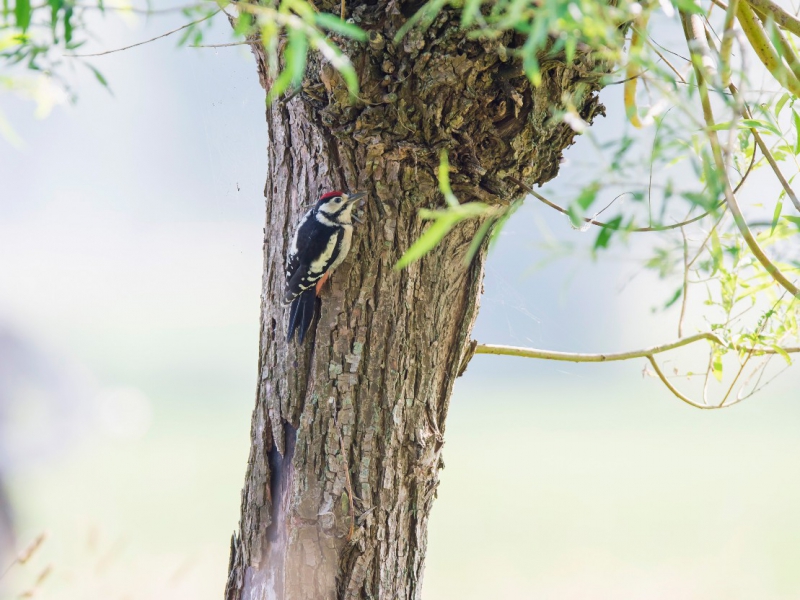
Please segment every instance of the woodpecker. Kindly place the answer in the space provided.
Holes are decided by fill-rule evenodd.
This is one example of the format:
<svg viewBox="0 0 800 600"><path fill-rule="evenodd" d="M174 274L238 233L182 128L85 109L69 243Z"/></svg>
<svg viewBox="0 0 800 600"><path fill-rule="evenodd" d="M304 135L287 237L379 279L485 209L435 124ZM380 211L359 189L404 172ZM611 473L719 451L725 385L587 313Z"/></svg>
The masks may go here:
<svg viewBox="0 0 800 600"><path fill-rule="evenodd" d="M343 262L351 246L353 226L353 210L358 200L365 197L366 193L347 194L341 191L333 191L323 195L315 205L301 219L294 233L286 263L286 283L284 293L284 305L291 305L287 339L290 342L296 330L301 344L312 321L316 306L316 299L323 285L334 269Z"/></svg>

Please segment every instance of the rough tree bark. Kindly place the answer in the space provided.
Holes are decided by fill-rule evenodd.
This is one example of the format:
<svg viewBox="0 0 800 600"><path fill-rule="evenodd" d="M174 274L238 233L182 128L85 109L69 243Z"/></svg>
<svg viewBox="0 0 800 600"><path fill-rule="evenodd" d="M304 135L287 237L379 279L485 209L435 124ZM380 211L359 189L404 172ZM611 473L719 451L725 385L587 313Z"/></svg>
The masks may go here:
<svg viewBox="0 0 800 600"><path fill-rule="evenodd" d="M597 79L585 76L599 67L583 54L570 65L557 56L543 61L543 85L533 89L507 50L522 42L510 35L491 42L468 41L458 26L459 14L446 9L424 33L412 32L397 47L389 40L420 4L409 1L348 1L348 15L371 34L369 44L345 43L362 85L359 102L351 106L343 83L328 65L311 58L302 90L267 107L268 153L259 379L252 425L252 445L242 499L240 529L233 537L226 599L316 600L337 598L408 599L421 597L428 520L439 480L445 424L452 388L467 350L481 290L485 250L467 267L462 262L478 223L459 225L429 256L398 273L391 267L427 226L417 218L418 209L443 205L435 179L440 148L449 150L452 186L460 200L505 204L521 194L506 177L542 184L556 175L562 150L573 142L574 132L551 112L571 102L588 122L602 108L596 100ZM352 251L322 294L320 315L303 347L285 343L287 312L281 305L285 253L294 224L319 194L332 189L369 191L363 224L356 226ZM263 52L254 50L262 85L270 87ZM317 2L318 9L338 13L339 3Z"/></svg>

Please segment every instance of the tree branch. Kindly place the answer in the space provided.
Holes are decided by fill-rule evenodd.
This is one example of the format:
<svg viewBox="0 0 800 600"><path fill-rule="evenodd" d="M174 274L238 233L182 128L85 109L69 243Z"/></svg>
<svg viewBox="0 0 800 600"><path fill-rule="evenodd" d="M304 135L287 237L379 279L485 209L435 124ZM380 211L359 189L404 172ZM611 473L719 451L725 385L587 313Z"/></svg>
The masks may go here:
<svg viewBox="0 0 800 600"><path fill-rule="evenodd" d="M788 182L783 175L769 149L758 132L755 128L749 128L755 140L787 195L796 209L800 212L800 202ZM735 86L731 85L732 90L736 90ZM749 114L747 118L753 118Z"/></svg>
<svg viewBox="0 0 800 600"><path fill-rule="evenodd" d="M770 14L778 25L790 31L800 37L800 20L769 0L745 0L755 10L765 15Z"/></svg>
<svg viewBox="0 0 800 600"><path fill-rule="evenodd" d="M722 403L715 405L695 402L677 389L664 374L655 359L655 355L686 346L704 339L716 344L735 350L748 352L748 359L755 355L767 354L772 355L781 353L773 348L753 347L748 348L736 345L726 345L716 334L704 332L659 345L643 349L617 353L592 354L560 352L510 346L482 344L473 341L474 354L488 354L514 356L580 363L621 361L638 358L647 358L659 379L677 398L693 407L708 410L726 408L739 402L744 398L738 398L732 402L725 404L730 392L723 399ZM800 353L800 346L780 348L785 353ZM704 399L707 382L708 371L704 388Z"/></svg>
<svg viewBox="0 0 800 600"><path fill-rule="evenodd" d="M194 21L155 37L141 42L124 47L93 54L66 54L63 56L72 57L80 57L80 58L101 56L126 50L149 43L168 36L187 28L205 21L213 17L222 12L222 8L213 13Z"/></svg>
<svg viewBox="0 0 800 600"><path fill-rule="evenodd" d="M750 230L739 206L734 193L731 188L730 181L726 170L721 148L715 125L714 117L708 93L708 88L704 74L697 61L693 59L692 63L697 77L704 117L708 130L708 136L717 170L723 181L726 200L739 230L753 254L774 280L787 290L795 297L800 297L800 290L780 270L763 251ZM684 23L684 32L691 52L693 52L691 42L691 32L688 15L682 12L681 16ZM739 9L740 21L742 15L753 15L748 6L740 4ZM769 43L764 35L765 44ZM751 43L755 46L755 42L751 38Z"/></svg>
<svg viewBox="0 0 800 600"><path fill-rule="evenodd" d="M701 220L710 215L712 211L706 211L700 215L684 221L668 225L660 225L628 229L624 227L612 225L586 217L582 218L584 222L603 228L615 230L634 232L651 232L664 231L678 229ZM507 176L506 179L517 185L546 205L565 215L570 215L567 210L538 193L531 187L520 180L512 176ZM755 161L755 154L753 154L749 167L736 187L734 191L738 191L745 181L753 168ZM721 200L712 210L719 208L725 204L725 200Z"/></svg>
<svg viewBox="0 0 800 600"><path fill-rule="evenodd" d="M726 11L723 29L723 36L719 56L721 67L721 73L722 85L725 86L730 83L731 73L730 59L731 59L734 36L734 27L736 14L739 0L731 0Z"/></svg>
<svg viewBox="0 0 800 600"><path fill-rule="evenodd" d="M695 408L704 409L717 409L723 407L705 404L701 404L694 401L687 397L674 386L663 373L654 357L651 355L647 357L655 372L658 377L667 388L678 398L684 402Z"/></svg>
<svg viewBox="0 0 800 600"><path fill-rule="evenodd" d="M739 22L756 55L777 81L795 96L800 96L800 83L793 73L784 65L750 6L745 3L738 3L737 14Z"/></svg>
<svg viewBox="0 0 800 600"><path fill-rule="evenodd" d="M642 349L615 353L572 353L502 345L480 344L475 345L475 354L487 354L512 356L579 363L613 362L641 358L646 358L695 343L701 340L707 340L711 342L737 351L750 352L754 354L779 354L776 349L764 347L748 347L725 344L716 334L709 332L703 332L697 334L662 344ZM800 346L780 348L787 353L800 353Z"/></svg>
<svg viewBox="0 0 800 600"><path fill-rule="evenodd" d="M230 47L244 45L257 45L262 42L259 40L247 40L243 41L229 43L215 44L200 44L188 46L191 48L217 48Z"/></svg>

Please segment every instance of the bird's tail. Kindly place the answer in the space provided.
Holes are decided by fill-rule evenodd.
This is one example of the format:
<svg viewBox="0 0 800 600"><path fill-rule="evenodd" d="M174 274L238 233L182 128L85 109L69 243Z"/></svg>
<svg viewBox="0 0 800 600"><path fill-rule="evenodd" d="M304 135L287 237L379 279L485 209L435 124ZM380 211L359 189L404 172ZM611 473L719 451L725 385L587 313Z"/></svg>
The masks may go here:
<svg viewBox="0 0 800 600"><path fill-rule="evenodd" d="M310 326L313 319L316 307L316 291L313 286L304 291L293 300L291 305L287 341L291 341L296 330L298 333L298 341L302 344L305 336Z"/></svg>

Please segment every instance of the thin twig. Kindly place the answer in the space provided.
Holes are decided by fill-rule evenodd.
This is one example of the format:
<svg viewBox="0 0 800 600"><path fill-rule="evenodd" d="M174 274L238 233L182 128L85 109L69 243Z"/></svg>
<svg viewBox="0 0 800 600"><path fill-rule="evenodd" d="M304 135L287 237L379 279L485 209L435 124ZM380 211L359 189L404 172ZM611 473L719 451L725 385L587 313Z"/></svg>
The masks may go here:
<svg viewBox="0 0 800 600"><path fill-rule="evenodd" d="M47 532L42 532L24 549L20 552L18 554L11 563L0 575L0 579L3 579L11 570L16 564L25 565L30 559L39 549L46 540L48 536Z"/></svg>
<svg viewBox="0 0 800 600"><path fill-rule="evenodd" d="M244 45L256 45L261 43L260 40L248 40L244 41L220 44L202 44L188 46L191 48L217 48L237 46Z"/></svg>
<svg viewBox="0 0 800 600"><path fill-rule="evenodd" d="M648 220L649 226L652 226L652 204L651 200L653 183L653 169L656 152L656 146L660 130L668 114L674 108L674 104L664 113L664 117L659 120L655 132L651 152L649 164L648 193Z"/></svg>
<svg viewBox="0 0 800 600"><path fill-rule="evenodd" d="M739 378L754 354L752 348L747 354L736 375L731 383L727 392L719 404L720 407L725 404ZM761 325L756 334L756 338L760 337L766 327L770 317L774 314L774 311L783 300L786 293L785 291L775 303L770 310L765 315Z"/></svg>
<svg viewBox="0 0 800 600"><path fill-rule="evenodd" d="M200 2L192 4L158 9L152 8L141 8L130 6L111 6L107 5L103 6L97 5L76 4L72 5L74 10L97 10L101 12L111 11L112 12L122 12L146 15L154 15L174 13L201 7L203 3ZM37 9L48 8L50 4L45 3L30 7L32 11Z"/></svg>
<svg viewBox="0 0 800 600"><path fill-rule="evenodd" d="M694 257L688 264L688 268L691 268L692 266L702 254L707 244L714 232L719 226L727 211L727 207L725 207L720 217L714 225L710 230ZM697 281L693 283L699 283L702 281Z"/></svg>
<svg viewBox="0 0 800 600"><path fill-rule="evenodd" d="M617 226L586 217L581 220L587 223L604 228L615 230L622 230L628 232L648 232L663 231L677 229L683 226L691 224L700 220L712 213L708 211L689 220L669 225L644 227L640 228L627 229L622 226ZM506 178L522 188L541 202L563 214L569 215L569 211L547 199L525 183L512 176ZM715 208L722 206L721 201Z"/></svg>
<svg viewBox="0 0 800 600"><path fill-rule="evenodd" d="M648 43L650 43L651 48L659 57L676 75L680 79L681 83L687 83L682 75L671 63L648 39Z"/></svg>
<svg viewBox="0 0 800 600"><path fill-rule="evenodd" d="M655 41L652 37L647 38L655 45L656 45L665 51L687 62L691 62L687 58L667 48L661 44ZM686 81L682 76L681 79L684 83ZM661 56L660 52L658 55Z"/></svg>
<svg viewBox="0 0 800 600"><path fill-rule="evenodd" d="M750 128L750 132L752 133L757 144L764 155L777 178L780 182L784 190L797 210L800 211L800 201L783 175L772 154L759 133L755 128ZM745 108L748 118L753 119L749 109L745 103ZM737 88L732 83L730 87L734 93L738 92Z"/></svg>
<svg viewBox="0 0 800 600"><path fill-rule="evenodd" d="M63 56L72 57L79 57L83 58L88 57L94 57L107 55L113 53L119 52L150 43L157 40L171 35L189 27L196 25L213 17L222 12L222 8L213 13L195 21L186 24L182 26L150 39L124 47L93 54L66 54Z"/></svg>
<svg viewBox="0 0 800 600"><path fill-rule="evenodd" d="M711 212L725 205L725 200L723 199L715 205L711 211L707 211L697 217L670 225L662 226L654 226L625 230L632 232L649 232L670 230L679 228L701 220L712 213ZM544 197L528 185L512 176L506 178L511 181L545 204L561 213L569 216L569 212L565 209ZM756 155L754 151L747 169L742 177L732 192L737 193L744 184L752 171L755 164ZM623 230L624 228L584 217L583 221L603 228L617 230ZM690 263L693 264L697 257Z"/></svg>
<svg viewBox="0 0 800 600"><path fill-rule="evenodd" d="M678 398L687 404L695 408L707 410L712 409L717 409L722 407L697 403L686 396L673 385L663 373L653 355L648 355L647 357L656 374L665 386Z"/></svg>

